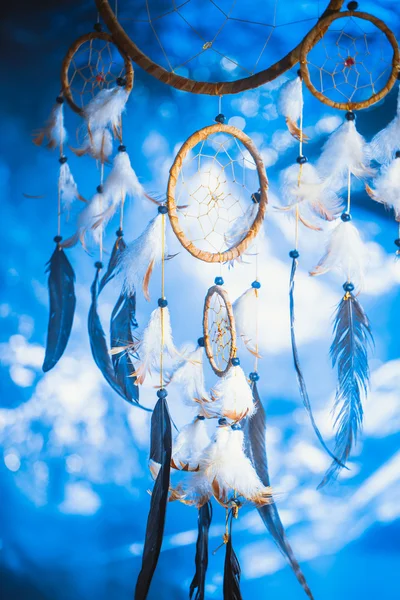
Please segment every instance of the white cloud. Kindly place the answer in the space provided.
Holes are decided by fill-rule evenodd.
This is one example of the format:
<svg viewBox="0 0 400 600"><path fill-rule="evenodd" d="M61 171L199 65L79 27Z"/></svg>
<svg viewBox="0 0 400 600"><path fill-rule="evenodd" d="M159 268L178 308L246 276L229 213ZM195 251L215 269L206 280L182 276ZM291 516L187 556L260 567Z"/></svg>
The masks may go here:
<svg viewBox="0 0 400 600"><path fill-rule="evenodd" d="M78 514L88 516L95 514L101 506L101 502L99 497L86 482L75 483L67 484L65 488L65 499L59 506L60 511L67 514Z"/></svg>

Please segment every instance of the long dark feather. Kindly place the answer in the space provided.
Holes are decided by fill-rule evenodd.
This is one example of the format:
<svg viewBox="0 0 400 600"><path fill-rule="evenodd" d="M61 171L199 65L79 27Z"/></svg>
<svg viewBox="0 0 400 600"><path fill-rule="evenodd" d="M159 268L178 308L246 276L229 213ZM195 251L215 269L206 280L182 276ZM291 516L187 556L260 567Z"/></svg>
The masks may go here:
<svg viewBox="0 0 400 600"><path fill-rule="evenodd" d="M297 260L293 258L290 278L289 289L290 311L290 318L291 340L293 359L298 385L303 404L310 419L312 426L319 441L323 448L338 465L344 467L345 465L330 451L325 442L314 419L313 413L300 363L295 334L295 319L294 298L295 278L297 267Z"/></svg>
<svg viewBox="0 0 400 600"><path fill-rule="evenodd" d="M245 429L246 449L258 475L262 482L266 486L270 486L270 482L266 446L266 414L258 392L257 385L253 381L252 388L254 403L257 409L255 414L250 419L246 419ZM266 527L272 536L279 549L288 561L295 575L308 597L312 600L313 596L287 538L279 514L276 504L273 502L257 509Z"/></svg>
<svg viewBox="0 0 400 600"><path fill-rule="evenodd" d="M196 552L195 561L196 571L190 586L189 595L191 599L196 589L194 600L204 600L205 594L205 587L206 575L208 564L208 536L212 518L212 506L210 501L209 501L201 507L198 512L198 534L196 546Z"/></svg>
<svg viewBox="0 0 400 600"><path fill-rule="evenodd" d="M76 303L74 287L75 275L71 265L66 255L58 244L49 261L46 272L49 272L48 284L50 309L45 356L42 368L44 372L51 370L57 363L64 352L67 345L72 327Z"/></svg>
<svg viewBox="0 0 400 600"><path fill-rule="evenodd" d="M151 422L151 450L150 457L156 456L159 460L161 466L154 484L147 523L145 541L142 559L142 567L138 577L135 592L135 600L145 600L147 596L160 553L162 543L169 489L170 475L170 466L172 451L172 441L171 424L166 398L160 398L157 403L153 412Z"/></svg>
<svg viewBox="0 0 400 600"><path fill-rule="evenodd" d="M369 371L367 350L368 344L373 342L369 321L363 309L356 298L351 293L347 292L339 304L334 323L334 337L330 351L333 368L337 365L338 373L338 381L334 409L338 411L335 423L337 427L335 451L343 464L347 461L353 445L356 441L363 419L362 399L366 396L369 382ZM336 478L340 471L340 466L335 462L330 466L318 488L322 487Z"/></svg>
<svg viewBox="0 0 400 600"><path fill-rule="evenodd" d="M111 348L118 347L129 346L134 342L133 338L132 331L138 327L136 319L136 294L131 295L122 292L112 312L111 319L110 328ZM136 371L132 361L133 356L132 352L127 349L126 351L112 355L112 360L115 376L119 385L128 401L137 403L139 399L139 388L135 383L137 378L131 375Z"/></svg>
<svg viewBox="0 0 400 600"><path fill-rule="evenodd" d="M126 244L122 236L119 236L114 244L108 265L105 273L101 280L99 287L98 293L100 293L107 283L109 283L114 277L116 268L119 262L120 258L122 254L126 248Z"/></svg>
<svg viewBox="0 0 400 600"><path fill-rule="evenodd" d="M232 545L232 524L233 516L231 511L228 517L229 535L226 545L225 561L224 566L223 595L224 600L242 600L242 597L240 589L240 583L241 571L239 562Z"/></svg>

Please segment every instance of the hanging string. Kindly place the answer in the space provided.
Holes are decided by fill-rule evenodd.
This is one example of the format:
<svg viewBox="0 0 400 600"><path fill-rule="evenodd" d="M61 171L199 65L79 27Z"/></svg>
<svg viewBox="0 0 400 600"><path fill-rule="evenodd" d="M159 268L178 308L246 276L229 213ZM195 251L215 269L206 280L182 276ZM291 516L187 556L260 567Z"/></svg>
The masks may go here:
<svg viewBox="0 0 400 600"><path fill-rule="evenodd" d="M99 195L99 210L100 214L102 213L103 209L103 201L102 194L103 190L104 174L104 162L102 161L100 165L100 182L101 192ZM99 252L99 258L100 262L102 262L103 256L103 229L102 225L100 229Z"/></svg>
<svg viewBox="0 0 400 600"><path fill-rule="evenodd" d="M301 159L303 156L303 106L302 104L300 113L299 126L300 133L299 138L299 158ZM299 206L296 202L295 217L295 249L298 250L299 236ZM298 179L297 183L300 188L302 178L303 166L303 162L300 162L299 165Z"/></svg>
<svg viewBox="0 0 400 600"><path fill-rule="evenodd" d="M349 167L348 171L347 184L347 213L350 214L351 206L351 171Z"/></svg>
<svg viewBox="0 0 400 600"><path fill-rule="evenodd" d="M161 214L162 224L162 235L161 242L162 246L161 263L161 299L164 300L165 298L165 214L163 213ZM160 320L161 326L161 338L160 361L160 388L163 388L164 384L163 369L163 363L164 341L164 315L163 308L161 308L161 316Z"/></svg>
<svg viewBox="0 0 400 600"><path fill-rule="evenodd" d="M255 374L258 372L259 348L259 293L257 288L255 288L256 303L255 312L255 350L254 369ZM256 252L255 261L255 269L256 273L255 277L255 281L258 282L258 241L255 247L255 254Z"/></svg>
<svg viewBox="0 0 400 600"><path fill-rule="evenodd" d="M61 235L61 170L60 172L58 182L58 186L57 209L57 236L60 237ZM60 119L60 139L59 152L60 164L63 157L63 119Z"/></svg>

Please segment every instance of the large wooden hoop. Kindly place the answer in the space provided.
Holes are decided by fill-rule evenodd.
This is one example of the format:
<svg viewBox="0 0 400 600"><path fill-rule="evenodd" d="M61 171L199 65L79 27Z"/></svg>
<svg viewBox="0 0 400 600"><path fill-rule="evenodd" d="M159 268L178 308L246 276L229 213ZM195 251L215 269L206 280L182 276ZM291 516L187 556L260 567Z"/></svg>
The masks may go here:
<svg viewBox="0 0 400 600"><path fill-rule="evenodd" d="M179 90L193 93L219 96L238 93L258 87L275 79L283 73L292 68L299 60L301 47L301 43L280 60L266 69L251 76L228 82L202 82L181 76L169 71L157 64L139 49L120 24L110 5L109 0L95 0L98 11L106 24L116 42L136 64L158 80ZM317 23L311 31L319 30L321 19L332 12L340 10L345 0L330 0L326 9Z"/></svg>
<svg viewBox="0 0 400 600"><path fill-rule="evenodd" d="M227 293L220 285L213 285L208 291L205 300L203 315L203 326L204 346L207 357L214 372L218 377L224 376L232 366L231 360L236 354L236 332L233 309ZM225 369L220 369L213 352L212 341L209 335L209 313L212 299L214 295L218 295L221 299L226 311L229 327L230 341L229 358Z"/></svg>
<svg viewBox="0 0 400 600"><path fill-rule="evenodd" d="M196 258L211 263L220 263L235 260L246 250L251 242L257 235L263 222L268 201L267 193L268 187L268 180L262 159L252 140L242 131L232 126L217 123L206 127L194 133L183 145L178 152L170 171L167 190L167 200L168 212L172 228L177 237L186 250ZM179 173L186 156L196 145L216 133L223 133L228 134L239 140L248 150L256 165L259 181L260 199L256 216L246 235L239 243L225 251L215 253L201 250L194 245L192 241L187 238L180 224L175 197L175 192Z"/></svg>
<svg viewBox="0 0 400 600"><path fill-rule="evenodd" d="M91 32L78 38L70 47L62 62L61 73L61 87L64 98L68 103L72 110L80 115L83 115L83 109L75 103L70 85L69 76L69 69L72 59L75 54L83 44L91 40L96 39L102 40L106 42L111 43L116 46L124 62L125 72L125 81L126 79L125 89L128 93L132 90L134 77L133 67L130 59L126 53L122 51L114 41L111 35L104 32Z"/></svg>
<svg viewBox="0 0 400 600"><path fill-rule="evenodd" d="M334 13L327 16L319 22L319 27L311 31L304 40L301 48L300 59L301 75L309 91L323 103L334 108L344 110L357 110L366 108L376 103L380 100L391 90L397 79L400 67L399 48L396 38L393 33L382 20L368 13L355 11L345 11L340 13ZM317 90L311 81L307 60L308 53L323 37L332 23L339 19L348 17L352 17L369 21L382 31L393 48L392 69L389 79L383 88L374 94L369 99L359 102L335 102Z"/></svg>

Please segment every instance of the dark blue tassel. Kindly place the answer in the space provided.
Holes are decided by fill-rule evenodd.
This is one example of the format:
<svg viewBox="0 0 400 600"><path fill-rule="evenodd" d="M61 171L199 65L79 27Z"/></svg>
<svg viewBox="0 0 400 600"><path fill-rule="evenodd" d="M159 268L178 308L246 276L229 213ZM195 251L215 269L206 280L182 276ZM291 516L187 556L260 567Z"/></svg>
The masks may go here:
<svg viewBox="0 0 400 600"><path fill-rule="evenodd" d="M232 528L233 512L230 510L228 517L228 539L226 543L226 550L224 566L223 595L224 600L242 600L242 597L240 589L240 583L241 571L239 562L232 545Z"/></svg>
<svg viewBox="0 0 400 600"><path fill-rule="evenodd" d="M363 414L362 399L367 393L369 378L369 371L367 351L368 344L373 342L369 321L363 309L354 295L347 291L338 307L334 323L334 339L331 346L330 352L333 368L337 365L338 373L338 381L335 402L335 408L338 412L335 422L337 427L335 451L341 463L346 463L356 440L363 421ZM337 462L333 462L327 471L318 489L335 479L339 474L341 467Z"/></svg>
<svg viewBox="0 0 400 600"><path fill-rule="evenodd" d="M205 587L206 575L208 564L208 536L212 518L212 507L211 502L208 502L198 509L198 534L196 546L196 554L195 559L196 571L190 586L189 595L191 599L196 589L196 594L193 600L204 600L205 596Z"/></svg>

